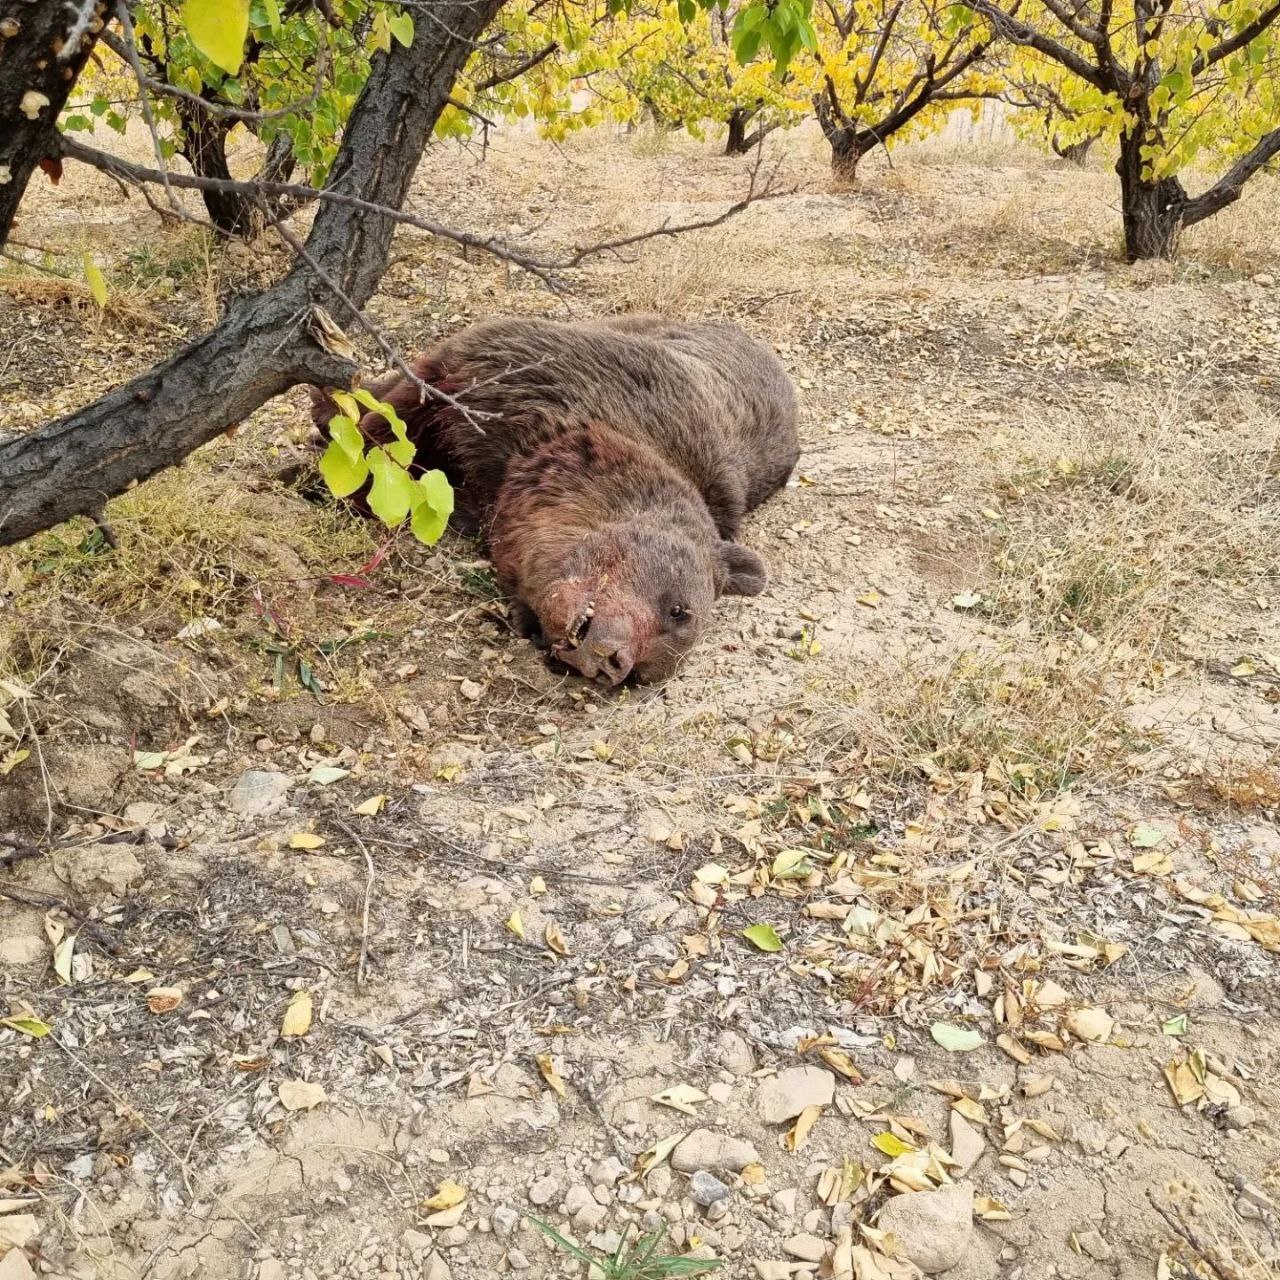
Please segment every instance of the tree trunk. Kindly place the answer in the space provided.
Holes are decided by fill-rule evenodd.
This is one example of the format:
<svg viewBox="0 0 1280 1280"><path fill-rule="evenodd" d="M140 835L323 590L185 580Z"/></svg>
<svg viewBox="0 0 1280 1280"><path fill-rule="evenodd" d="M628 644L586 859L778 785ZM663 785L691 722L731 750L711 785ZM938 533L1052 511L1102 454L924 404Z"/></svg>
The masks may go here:
<svg viewBox="0 0 1280 1280"><path fill-rule="evenodd" d="M826 133L831 147L831 164L834 177L844 182L854 182L860 160L877 145L879 140L874 134L854 128L843 128Z"/></svg>
<svg viewBox="0 0 1280 1280"><path fill-rule="evenodd" d="M100 513L105 500L187 456L280 392L303 381L346 386L357 369L353 361L332 355L314 339L308 321L317 306L331 309L338 323L350 323L349 309L308 263L300 262L282 282L233 308L218 326L165 362L79 411L29 433L0 441L0 545L12 544L74 516ZM476 42L502 6L502 0L432 0L429 21L419 19L412 43L375 56L369 79L350 117L329 183L372 203L400 209L431 133ZM366 304L385 271L395 224L388 216L322 201L306 245L312 261L357 307ZM71 139L62 144L74 155Z"/></svg>
<svg viewBox="0 0 1280 1280"><path fill-rule="evenodd" d="M728 133L724 153L728 156L742 155L748 153L756 144L762 135L759 129L751 135L747 135L747 126L756 113L753 108L734 108L728 119Z"/></svg>
<svg viewBox="0 0 1280 1280"><path fill-rule="evenodd" d="M77 36L73 53L68 41L83 5L49 2L34 4L26 0L0 0L0 246L7 240L19 204L34 170L47 157L57 157L56 121L95 44L107 6L104 0L98 4L84 32Z"/></svg>
<svg viewBox="0 0 1280 1280"><path fill-rule="evenodd" d="M1137 127L1121 137L1120 155L1116 167L1121 185L1126 260L1130 262L1153 259L1172 260L1176 257L1188 196L1180 181L1175 176L1154 181L1144 176L1141 152L1141 129Z"/></svg>
<svg viewBox="0 0 1280 1280"><path fill-rule="evenodd" d="M1088 137L1074 143L1063 145L1059 143L1056 136L1051 136L1050 141L1051 148L1058 157L1078 167L1085 167L1087 160L1087 156L1095 141L1096 137Z"/></svg>

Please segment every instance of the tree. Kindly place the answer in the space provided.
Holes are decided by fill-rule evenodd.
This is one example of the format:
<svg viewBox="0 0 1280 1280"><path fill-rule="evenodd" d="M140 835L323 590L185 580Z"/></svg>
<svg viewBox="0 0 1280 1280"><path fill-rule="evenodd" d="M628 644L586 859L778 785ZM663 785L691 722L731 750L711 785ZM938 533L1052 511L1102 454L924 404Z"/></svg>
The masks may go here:
<svg viewBox="0 0 1280 1280"><path fill-rule="evenodd" d="M1014 46L1013 53L1002 73L1006 85L992 98L1013 108L1011 122L1017 135L1047 145L1058 157L1078 166L1083 166L1092 147L1105 133L1107 120L1083 102L1069 103L1062 95L1062 68L1035 57L1027 58L1026 51Z"/></svg>
<svg viewBox="0 0 1280 1280"><path fill-rule="evenodd" d="M331 314L364 327L392 361L408 372L402 357L362 312L388 263L392 232L398 221L507 258L546 278L558 268L576 266L591 252L617 248L645 237L641 234L585 249L558 260L539 260L483 234L463 232L401 209L420 156L449 103L460 73L477 50L504 0L415 0L410 12L383 5L374 11L412 20L372 56L363 87L342 130L324 190L303 185L187 175L165 167L165 146L148 108L159 167L123 161L57 130L55 121L110 17L104 0L83 0L83 7L5 1L0 20L6 43L0 65L0 108L7 125L0 138L6 181L0 184L0 251L4 251L19 201L38 165L57 172L66 160L91 164L127 184L162 191L170 202L155 201L168 217L190 217L174 196L178 189L248 194L256 201L316 202L317 212L305 244L278 215L270 223L295 252L295 265L285 278L256 296L238 299L218 325L159 365L89 405L25 435L0 437L0 545L10 544L79 514L100 518L105 500L183 458L291 386L302 382L349 387L358 373L354 351ZM189 0L183 10L187 33L205 56L231 76L240 72L250 17L242 0ZM797 46L796 23L805 24L804 0L775 0L761 24L782 66ZM130 65L140 72L126 0L118 0L114 14ZM722 214L687 226L713 226L758 197L754 175L745 197ZM683 228L663 227L650 234L673 234Z"/></svg>
<svg viewBox="0 0 1280 1280"><path fill-rule="evenodd" d="M987 22L976 20L972 11L949 0L826 0L815 21L819 47L811 58L801 58L796 73L809 84L813 108L831 149L833 171L851 181L862 158L875 148L907 136L920 135L941 124L957 102L975 98L994 85L980 65L994 38Z"/></svg>
<svg viewBox="0 0 1280 1280"><path fill-rule="evenodd" d="M1133 260L1176 257L1181 230L1210 217L1238 199L1247 181L1280 153L1280 122L1271 85L1276 73L1278 2L1248 0L1108 0L968 0L1004 37L1023 48L1038 83L1055 84L1063 101L1085 127L1116 138L1126 258ZM1190 196L1181 177L1200 153L1223 153L1234 163L1200 195Z"/></svg>

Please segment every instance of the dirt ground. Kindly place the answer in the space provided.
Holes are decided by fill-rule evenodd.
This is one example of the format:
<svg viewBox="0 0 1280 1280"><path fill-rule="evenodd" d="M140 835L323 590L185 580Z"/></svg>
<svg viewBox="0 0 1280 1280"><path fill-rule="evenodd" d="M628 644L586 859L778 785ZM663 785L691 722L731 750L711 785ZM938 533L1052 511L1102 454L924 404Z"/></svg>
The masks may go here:
<svg viewBox="0 0 1280 1280"><path fill-rule="evenodd" d="M332 583L375 555L377 532L277 478L306 455L302 394L269 404L232 437L111 504L115 552L90 527L67 527L0 555L0 834L0 1235L0 1277L397 1277L578 1276L587 1270L528 1220L533 1214L590 1251L658 1230L665 1253L723 1260L723 1277L864 1280L944 1271L955 1280L1187 1277L1252 1280L1280 1275L1280 982L1280 468L1280 300L1274 179L1191 237L1178 267L1121 265L1115 190L1103 157L1081 171L1016 147L924 143L867 166L857 190L833 189L816 139L804 131L770 138L779 194L720 227L585 266L557 297L528 275L406 230L371 313L406 350L487 314L648 310L732 318L775 346L801 388L803 456L796 478L747 528L772 571L764 596L722 601L710 636L668 685L607 695L556 672L510 629L477 546L454 534L430 552L397 538L364 591ZM29 198L19 234L75 278L0 271L0 400L5 430L32 428L160 358L285 262L272 246L223 248L73 169ZM555 147L512 132L480 153L443 146L424 160L412 203L435 216L553 250L717 211L743 191L748 163L682 139L593 135ZM106 271L110 299L100 313L78 273L86 249Z"/></svg>

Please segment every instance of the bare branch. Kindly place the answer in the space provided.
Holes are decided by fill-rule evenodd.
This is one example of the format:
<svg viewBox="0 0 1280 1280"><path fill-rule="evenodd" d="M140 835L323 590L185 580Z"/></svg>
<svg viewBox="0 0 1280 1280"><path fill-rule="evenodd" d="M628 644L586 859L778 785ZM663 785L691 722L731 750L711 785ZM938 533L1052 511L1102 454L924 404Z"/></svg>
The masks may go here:
<svg viewBox="0 0 1280 1280"><path fill-rule="evenodd" d="M1209 217L1238 200L1247 181L1280 153L1280 126L1268 133L1220 179L1204 193L1190 200L1182 207L1183 226L1191 226Z"/></svg>
<svg viewBox="0 0 1280 1280"><path fill-rule="evenodd" d="M99 0L80 0L79 5L69 0L65 7L77 16L67 33L64 42L57 55L58 62L67 62L79 53L81 42L89 32L97 12Z"/></svg>
<svg viewBox="0 0 1280 1280"><path fill-rule="evenodd" d="M473 85L474 92L483 92L518 78L558 51L559 47L557 42L553 41L542 49L508 69L493 74Z"/></svg>
<svg viewBox="0 0 1280 1280"><path fill-rule="evenodd" d="M1122 93L1124 89L1117 70L1109 74L1092 64L1071 48L1037 30L991 0L972 0L972 8L990 21L998 34L1016 44L1032 48L1058 63L1101 91L1111 93Z"/></svg>

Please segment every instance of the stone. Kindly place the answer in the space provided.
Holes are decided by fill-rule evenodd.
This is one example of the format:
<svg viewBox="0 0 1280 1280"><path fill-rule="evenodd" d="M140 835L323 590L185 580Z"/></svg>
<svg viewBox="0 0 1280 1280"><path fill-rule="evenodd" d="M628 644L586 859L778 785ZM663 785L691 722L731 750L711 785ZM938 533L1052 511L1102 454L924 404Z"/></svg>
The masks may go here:
<svg viewBox="0 0 1280 1280"><path fill-rule="evenodd" d="M529 1269L531 1264L529 1259L522 1251L513 1249L508 1252L507 1257L507 1261L512 1270L522 1271Z"/></svg>
<svg viewBox="0 0 1280 1280"><path fill-rule="evenodd" d="M754 1055L749 1044L740 1033L730 1030L724 1030L717 1038L713 1047L714 1060L725 1070L738 1077L750 1075L756 1068Z"/></svg>
<svg viewBox="0 0 1280 1280"><path fill-rule="evenodd" d="M283 1263L276 1259L270 1258L260 1262L258 1270L258 1280L286 1280L287 1272Z"/></svg>
<svg viewBox="0 0 1280 1280"><path fill-rule="evenodd" d="M1076 1241L1083 1252L1095 1260L1101 1262L1107 1262L1112 1260L1115 1252L1102 1235L1095 1229L1076 1232Z"/></svg>
<svg viewBox="0 0 1280 1280"><path fill-rule="evenodd" d="M105 891L116 897L122 897L144 877L145 869L131 848L121 845L96 845L63 850L55 855L55 868L78 893L94 896Z"/></svg>
<svg viewBox="0 0 1280 1280"><path fill-rule="evenodd" d="M958 1264L968 1249L973 1233L973 1189L969 1184L957 1183L931 1192L917 1192L895 1195L882 1207L876 1222L877 1229L892 1232L907 1257L927 1275L941 1274Z"/></svg>
<svg viewBox="0 0 1280 1280"><path fill-rule="evenodd" d="M423 1280L452 1280L452 1274L451 1269L439 1253L433 1251L428 1258L423 1273Z"/></svg>
<svg viewBox="0 0 1280 1280"><path fill-rule="evenodd" d="M692 1175L689 1185L689 1194L694 1203L707 1208L716 1202L725 1200L731 1193L731 1188L712 1174L704 1170L699 1170Z"/></svg>
<svg viewBox="0 0 1280 1280"><path fill-rule="evenodd" d="M589 1178L593 1186L612 1186L625 1176L627 1169L617 1157L611 1156L594 1164L589 1172Z"/></svg>
<svg viewBox="0 0 1280 1280"><path fill-rule="evenodd" d="M706 1129L697 1129L688 1134L676 1147L672 1153L670 1163L675 1171L691 1174L703 1170L739 1172L748 1164L758 1163L760 1158L755 1148L748 1142Z"/></svg>
<svg viewBox="0 0 1280 1280"><path fill-rule="evenodd" d="M41 1230L39 1220L34 1214L13 1214L0 1216L0 1248L8 1249L13 1248L22 1249L37 1238Z"/></svg>
<svg viewBox="0 0 1280 1280"><path fill-rule="evenodd" d="M1230 1107L1226 1113L1226 1119L1229 1127L1240 1129L1248 1128L1257 1122L1257 1111L1246 1104Z"/></svg>
<svg viewBox="0 0 1280 1280"><path fill-rule="evenodd" d="M796 1268L794 1264L783 1261L769 1260L753 1260L752 1265L758 1280L789 1280Z"/></svg>
<svg viewBox="0 0 1280 1280"><path fill-rule="evenodd" d="M0 968L15 968L37 963L51 956L51 951L44 937L38 934L18 934L0 939Z"/></svg>
<svg viewBox="0 0 1280 1280"><path fill-rule="evenodd" d="M243 772L228 795L227 804L232 811L244 817L264 817L283 807L287 798L290 784L288 776L279 772L250 769Z"/></svg>
<svg viewBox="0 0 1280 1280"><path fill-rule="evenodd" d="M590 1232L599 1230L604 1224L608 1217L608 1208L593 1201L588 1205L583 1206L572 1218L575 1227L581 1232Z"/></svg>
<svg viewBox="0 0 1280 1280"><path fill-rule="evenodd" d="M590 1188L581 1184L571 1187L565 1196L563 1208L566 1214L572 1216L585 1207L596 1205L596 1201Z"/></svg>
<svg viewBox="0 0 1280 1280"><path fill-rule="evenodd" d="M761 1084L757 1100L757 1109L761 1120L768 1124L780 1124L795 1118L810 1106L826 1106L834 1100L835 1077L832 1072L812 1066L801 1066L786 1069Z"/></svg>
<svg viewBox="0 0 1280 1280"><path fill-rule="evenodd" d="M23 1251L15 1248L8 1251L0 1259L0 1280L35 1280L36 1275Z"/></svg>
<svg viewBox="0 0 1280 1280"><path fill-rule="evenodd" d="M461 1226L455 1226L440 1233L438 1243L442 1246L448 1248L455 1248L465 1243L470 1235L467 1229Z"/></svg>
<svg viewBox="0 0 1280 1280"><path fill-rule="evenodd" d="M536 1206L544 1206L549 1204L559 1196L559 1185L555 1178L545 1177L535 1181L529 1189L528 1196L530 1202Z"/></svg>
<svg viewBox="0 0 1280 1280"><path fill-rule="evenodd" d="M809 1233L800 1233L789 1238L783 1242L783 1248L786 1253L803 1261L817 1263L822 1261L827 1251L827 1243L817 1236Z"/></svg>
<svg viewBox="0 0 1280 1280"><path fill-rule="evenodd" d="M775 1211L788 1217L794 1216L796 1209L798 1192L796 1188L787 1188L779 1191L773 1195L770 1202Z"/></svg>
<svg viewBox="0 0 1280 1280"><path fill-rule="evenodd" d="M494 1209L491 1215L491 1220L494 1233L501 1238L508 1238L513 1235L519 1225L521 1216L517 1211L506 1205L501 1205Z"/></svg>
<svg viewBox="0 0 1280 1280"><path fill-rule="evenodd" d="M427 1217L426 1221L429 1226L437 1229L455 1227L461 1220L466 1206L462 1203L434 1213Z"/></svg>
<svg viewBox="0 0 1280 1280"><path fill-rule="evenodd" d="M954 1177L959 1178L965 1177L985 1152L986 1144L985 1140L979 1131L958 1112L953 1110L950 1114L951 1153L956 1162L956 1167L951 1171Z"/></svg>
<svg viewBox="0 0 1280 1280"><path fill-rule="evenodd" d="M1276 277L1269 273L1257 273L1252 278L1253 283L1263 288L1269 288L1274 286Z"/></svg>
<svg viewBox="0 0 1280 1280"><path fill-rule="evenodd" d="M409 1229L404 1232L402 1239L404 1245L414 1254L424 1253L433 1247L433 1236L414 1229Z"/></svg>

